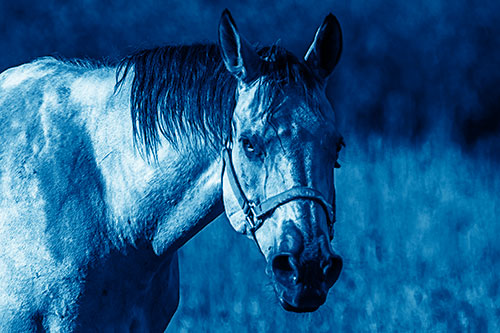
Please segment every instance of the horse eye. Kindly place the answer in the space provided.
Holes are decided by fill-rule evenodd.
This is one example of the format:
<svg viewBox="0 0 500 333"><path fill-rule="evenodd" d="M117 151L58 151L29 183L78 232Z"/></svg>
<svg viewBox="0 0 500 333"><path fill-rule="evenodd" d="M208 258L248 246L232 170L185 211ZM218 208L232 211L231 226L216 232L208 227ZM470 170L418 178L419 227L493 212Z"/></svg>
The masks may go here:
<svg viewBox="0 0 500 333"><path fill-rule="evenodd" d="M255 148L254 147L250 141L250 140L249 140L245 138L241 139L241 140L244 150L248 153L253 153L255 152Z"/></svg>

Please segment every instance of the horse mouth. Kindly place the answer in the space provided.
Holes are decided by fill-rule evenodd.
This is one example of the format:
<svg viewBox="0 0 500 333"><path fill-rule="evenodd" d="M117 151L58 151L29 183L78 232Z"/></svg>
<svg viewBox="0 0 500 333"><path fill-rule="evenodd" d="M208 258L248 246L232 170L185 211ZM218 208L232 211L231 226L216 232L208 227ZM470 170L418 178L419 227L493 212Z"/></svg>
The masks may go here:
<svg viewBox="0 0 500 333"><path fill-rule="evenodd" d="M284 310L297 313L307 313L316 311L319 307L319 304L318 306L314 306L298 307L292 305L282 298L279 298L280 303Z"/></svg>

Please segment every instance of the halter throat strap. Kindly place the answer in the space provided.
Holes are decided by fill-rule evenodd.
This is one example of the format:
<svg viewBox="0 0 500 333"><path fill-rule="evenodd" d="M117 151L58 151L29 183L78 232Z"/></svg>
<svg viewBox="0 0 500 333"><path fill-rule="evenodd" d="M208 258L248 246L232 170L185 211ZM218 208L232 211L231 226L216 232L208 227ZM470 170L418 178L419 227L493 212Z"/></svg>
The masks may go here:
<svg viewBox="0 0 500 333"><path fill-rule="evenodd" d="M283 192L266 199L258 204L248 200L237 178L232 160L232 152L231 148L227 147L223 149L224 169L227 174L229 183L239 205L244 213L247 227L255 239L255 231L261 227L265 218L278 207L294 200L303 199L315 201L323 208L327 217L330 237L331 239L333 235L334 211L332 206L327 202L319 191L313 188L301 186L293 187Z"/></svg>

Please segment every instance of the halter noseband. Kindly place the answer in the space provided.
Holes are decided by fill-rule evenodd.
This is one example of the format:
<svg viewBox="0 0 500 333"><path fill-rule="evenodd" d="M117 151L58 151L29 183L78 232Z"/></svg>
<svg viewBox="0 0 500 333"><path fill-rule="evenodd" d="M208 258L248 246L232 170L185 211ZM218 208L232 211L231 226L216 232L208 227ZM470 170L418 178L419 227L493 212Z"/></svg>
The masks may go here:
<svg viewBox="0 0 500 333"><path fill-rule="evenodd" d="M248 200L237 178L232 160L232 151L230 147L226 147L222 150L224 165L224 169L227 173L230 186L241 208L244 213L247 226L252 235L255 240L255 233L262 225L266 216L280 206L294 200L305 199L314 201L321 205L327 216L330 240L333 238L333 225L335 221L333 207L327 202L319 191L313 188L301 186L293 187L285 191L267 199L258 204Z"/></svg>

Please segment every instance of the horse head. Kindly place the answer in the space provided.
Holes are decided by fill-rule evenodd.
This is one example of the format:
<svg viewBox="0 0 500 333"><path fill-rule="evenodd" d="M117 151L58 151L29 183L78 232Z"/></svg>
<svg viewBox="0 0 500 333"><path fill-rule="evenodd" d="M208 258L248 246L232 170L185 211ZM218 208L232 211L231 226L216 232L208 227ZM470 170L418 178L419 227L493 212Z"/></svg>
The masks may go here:
<svg viewBox="0 0 500 333"><path fill-rule="evenodd" d="M342 46L342 40L339 22L332 14L328 15L317 31L313 42L303 60L278 46L255 48L239 33L231 16L227 10L222 15L219 27L219 42L223 60L228 71L237 78L236 105L232 118L231 131L227 138L224 151L225 170L223 178L223 197L226 214L234 229L254 239L267 261L267 273L272 280L275 291L283 308L295 312L311 312L324 303L328 292L338 278L342 267L342 259L333 251L331 244L335 214L334 168L338 166L337 159L343 140L337 129L333 110L325 94L326 81L338 62Z"/></svg>

